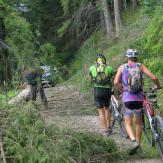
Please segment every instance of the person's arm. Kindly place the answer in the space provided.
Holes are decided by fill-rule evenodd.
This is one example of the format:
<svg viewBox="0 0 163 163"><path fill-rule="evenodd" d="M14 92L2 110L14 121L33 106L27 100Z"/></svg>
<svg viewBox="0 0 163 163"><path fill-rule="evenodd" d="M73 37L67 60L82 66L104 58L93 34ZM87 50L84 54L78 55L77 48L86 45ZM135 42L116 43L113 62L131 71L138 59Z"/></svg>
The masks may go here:
<svg viewBox="0 0 163 163"><path fill-rule="evenodd" d="M111 79L113 86L111 87L114 87L114 81L116 72L112 67L111 72ZM113 90L113 92L114 92L114 91Z"/></svg>
<svg viewBox="0 0 163 163"><path fill-rule="evenodd" d="M93 83L93 77L90 71L89 74L88 79L90 83Z"/></svg>
<svg viewBox="0 0 163 163"><path fill-rule="evenodd" d="M141 67L143 73L144 73L149 77L150 77L157 87L157 89L160 89L161 88L160 83L158 79L147 67L142 64Z"/></svg>
<svg viewBox="0 0 163 163"><path fill-rule="evenodd" d="M114 85L118 88L121 93L123 92L122 84L120 83L122 76L122 71L123 65L121 65L118 69L117 73L114 80Z"/></svg>
<svg viewBox="0 0 163 163"><path fill-rule="evenodd" d="M93 80L92 72L91 74L93 67L92 65L89 69L88 76L88 80L92 85L94 78Z"/></svg>

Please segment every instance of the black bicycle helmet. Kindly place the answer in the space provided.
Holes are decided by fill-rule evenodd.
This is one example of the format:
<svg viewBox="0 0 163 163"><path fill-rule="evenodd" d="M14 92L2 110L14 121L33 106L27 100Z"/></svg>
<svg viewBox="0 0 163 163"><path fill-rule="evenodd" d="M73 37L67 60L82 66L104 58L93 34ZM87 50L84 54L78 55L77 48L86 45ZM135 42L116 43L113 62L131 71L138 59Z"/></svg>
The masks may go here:
<svg viewBox="0 0 163 163"><path fill-rule="evenodd" d="M106 64L106 59L104 55L100 53L99 52L96 56L96 61L97 63L97 59L100 58L104 59L104 64Z"/></svg>

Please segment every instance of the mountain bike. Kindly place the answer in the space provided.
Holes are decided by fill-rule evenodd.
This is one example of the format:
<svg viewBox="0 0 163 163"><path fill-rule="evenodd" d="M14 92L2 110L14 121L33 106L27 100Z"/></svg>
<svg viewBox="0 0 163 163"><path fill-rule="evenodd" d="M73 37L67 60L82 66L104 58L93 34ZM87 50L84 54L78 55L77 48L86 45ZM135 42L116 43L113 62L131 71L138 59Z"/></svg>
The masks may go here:
<svg viewBox="0 0 163 163"><path fill-rule="evenodd" d="M151 98L152 96L152 98L157 100L156 97L156 89L150 88L148 92L145 93L143 102L143 106L142 123L142 127L145 139L147 142L151 147L154 146L156 147L159 153L162 160L163 160L163 120L159 115L155 115L154 108L150 102Z"/></svg>
<svg viewBox="0 0 163 163"><path fill-rule="evenodd" d="M111 96L111 101L110 105L111 113L112 120L111 121L111 126L110 126L112 130L114 128L116 123L118 124L120 131L121 136L126 137L124 138L128 138L128 135L124 124L123 111L123 106L120 99L119 101L113 94L113 92Z"/></svg>

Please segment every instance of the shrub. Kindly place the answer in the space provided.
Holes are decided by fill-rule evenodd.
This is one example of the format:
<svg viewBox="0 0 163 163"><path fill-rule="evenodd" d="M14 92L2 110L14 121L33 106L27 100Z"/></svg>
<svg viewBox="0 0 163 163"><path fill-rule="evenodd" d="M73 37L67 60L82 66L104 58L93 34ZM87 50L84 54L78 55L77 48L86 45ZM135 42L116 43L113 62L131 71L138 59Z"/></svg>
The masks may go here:
<svg viewBox="0 0 163 163"><path fill-rule="evenodd" d="M92 133L87 133L77 132L70 130L66 129L62 130L55 125L52 125L48 127L45 127L44 122L41 118L36 108L30 103L25 103L20 106L16 108L11 108L6 110L6 114L3 120L3 124L5 127L3 142L4 142L5 150L8 160L14 163L20 162L33 163L37 162L41 163L62 162L71 162L71 158L77 162L88 162L88 160L93 160L97 162L109 161L114 160L120 158L116 152L118 150L113 140L106 138L100 136ZM103 158L101 154L109 153L113 153L110 157Z"/></svg>

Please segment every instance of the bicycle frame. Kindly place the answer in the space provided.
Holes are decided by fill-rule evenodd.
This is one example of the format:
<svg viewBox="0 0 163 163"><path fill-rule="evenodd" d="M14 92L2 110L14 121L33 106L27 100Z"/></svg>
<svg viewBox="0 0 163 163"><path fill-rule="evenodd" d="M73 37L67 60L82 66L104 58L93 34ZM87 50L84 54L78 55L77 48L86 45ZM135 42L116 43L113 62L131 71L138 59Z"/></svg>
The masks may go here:
<svg viewBox="0 0 163 163"><path fill-rule="evenodd" d="M155 145L160 155L160 157L163 161L163 149L160 144L161 140L160 142L160 133L158 131L158 117L160 116L155 116L154 114L154 110L151 106L149 102L146 98L145 96L143 102L143 103L147 113L147 117L149 121L150 129L152 133L152 138L154 142L152 144L153 147Z"/></svg>
<svg viewBox="0 0 163 163"><path fill-rule="evenodd" d="M151 131L152 129L152 133L155 141L157 141L159 137L159 136L155 128L155 122L154 124L155 120L154 111L150 104L149 105L149 101L145 98L147 97L144 97L143 102L145 108L147 112L147 116L149 120Z"/></svg>
<svg viewBox="0 0 163 163"><path fill-rule="evenodd" d="M146 98L146 95L144 95L143 103L144 107L143 106L142 125L145 138L149 144L151 146L155 146L157 150L159 153L160 157L162 160L163 162L163 143L162 145L163 139L162 140L163 132L163 122L162 118L158 115L155 115L153 107L150 103L150 101L147 97L148 97L148 93ZM153 94L155 90L152 90Z"/></svg>
<svg viewBox="0 0 163 163"><path fill-rule="evenodd" d="M151 117L155 116L154 115L154 111L149 103L149 101L145 98L147 97L144 97L143 102L143 103L145 107L148 111Z"/></svg>

